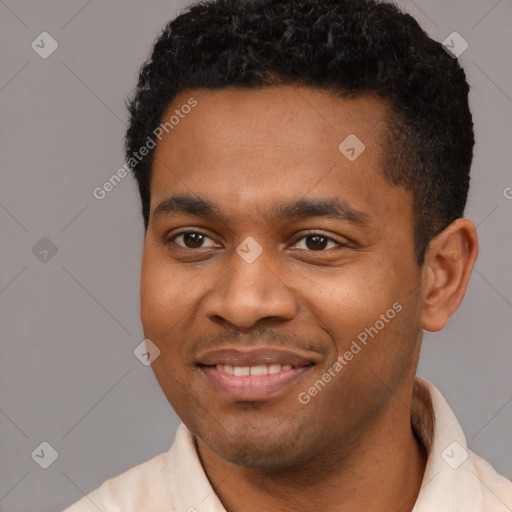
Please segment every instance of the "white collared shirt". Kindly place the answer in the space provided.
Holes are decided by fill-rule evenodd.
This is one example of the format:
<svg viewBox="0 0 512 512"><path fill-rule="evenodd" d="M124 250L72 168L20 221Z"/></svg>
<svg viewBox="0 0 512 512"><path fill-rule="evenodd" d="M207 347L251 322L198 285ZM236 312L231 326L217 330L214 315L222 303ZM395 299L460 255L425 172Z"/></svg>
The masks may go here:
<svg viewBox="0 0 512 512"><path fill-rule="evenodd" d="M437 388L425 379L415 377L411 416L413 428L427 449L428 459L421 489L412 512L512 512L512 482L497 473L489 463L469 450L462 430L453 412ZM193 437L185 425L181 423L170 450L151 459L105 482L98 488L63 512L156 512L226 512L210 484L199 460Z"/></svg>

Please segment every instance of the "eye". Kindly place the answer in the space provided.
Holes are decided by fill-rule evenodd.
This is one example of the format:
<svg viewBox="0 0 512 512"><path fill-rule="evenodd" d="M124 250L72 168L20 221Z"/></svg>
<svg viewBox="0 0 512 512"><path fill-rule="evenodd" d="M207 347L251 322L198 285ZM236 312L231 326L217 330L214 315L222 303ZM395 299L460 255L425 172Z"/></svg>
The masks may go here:
<svg viewBox="0 0 512 512"><path fill-rule="evenodd" d="M301 238L295 242L296 246L300 241L304 240L304 246L298 248L302 249L319 252L324 251L329 243L334 244L334 246L342 247L346 246L344 244L333 239L320 232L316 232L312 233L309 233Z"/></svg>
<svg viewBox="0 0 512 512"><path fill-rule="evenodd" d="M187 249L195 249L209 247L214 247L218 245L207 235L200 232L190 231L175 234L166 240L166 244L171 244L169 243L174 242L180 247ZM207 238L212 241L214 245L206 246L202 245ZM181 239L182 243L175 242L177 240Z"/></svg>
<svg viewBox="0 0 512 512"><path fill-rule="evenodd" d="M180 247L186 249L200 249L220 246L215 242L207 234L197 231L185 231L173 235L165 240L166 246L173 242ZM337 241L321 232L311 232L301 237L295 242L293 247L303 250L318 252L323 252L330 248L340 247L345 247L348 245ZM211 240L210 245L204 245L206 240Z"/></svg>

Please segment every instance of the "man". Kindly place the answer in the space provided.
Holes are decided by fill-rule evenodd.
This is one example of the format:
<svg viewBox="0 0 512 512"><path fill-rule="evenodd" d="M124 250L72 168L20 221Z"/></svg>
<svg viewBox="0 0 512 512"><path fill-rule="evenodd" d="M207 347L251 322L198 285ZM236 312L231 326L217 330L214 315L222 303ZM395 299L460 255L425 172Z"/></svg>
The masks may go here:
<svg viewBox="0 0 512 512"><path fill-rule="evenodd" d="M183 423L170 450L108 481L66 511L226 511L231 512L276 511L471 512L512 510L512 484L469 449L454 414L432 383L415 376L423 331L441 331L462 301L478 251L476 228L464 215L474 140L466 77L457 60L423 32L415 20L392 5L371 0L221 0L194 5L165 28L141 72L136 93L130 104L131 121L126 138L127 160L137 179L146 231L141 276L141 320L155 376Z"/></svg>

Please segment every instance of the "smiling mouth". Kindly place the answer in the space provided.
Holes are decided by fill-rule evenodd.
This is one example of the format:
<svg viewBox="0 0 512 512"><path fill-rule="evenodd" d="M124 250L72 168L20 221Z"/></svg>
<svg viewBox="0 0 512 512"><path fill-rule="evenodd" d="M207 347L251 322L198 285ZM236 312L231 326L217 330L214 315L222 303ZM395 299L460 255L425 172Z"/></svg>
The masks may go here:
<svg viewBox="0 0 512 512"><path fill-rule="evenodd" d="M239 377L248 376L259 376L279 374L284 371L291 371L294 367L289 364L262 364L250 366L236 366L228 364L217 364L215 367L217 371L222 372Z"/></svg>
<svg viewBox="0 0 512 512"><path fill-rule="evenodd" d="M210 366L204 365L199 365L200 370L210 385L225 398L235 401L263 401L284 393L314 367L313 363L295 367L289 364L261 364L249 366L237 366L226 364L218 364Z"/></svg>
<svg viewBox="0 0 512 512"><path fill-rule="evenodd" d="M262 401L286 394L308 372L321 360L318 353L301 351L264 346L250 348L239 345L215 349L199 355L196 364L203 376L208 387L223 398L233 401Z"/></svg>

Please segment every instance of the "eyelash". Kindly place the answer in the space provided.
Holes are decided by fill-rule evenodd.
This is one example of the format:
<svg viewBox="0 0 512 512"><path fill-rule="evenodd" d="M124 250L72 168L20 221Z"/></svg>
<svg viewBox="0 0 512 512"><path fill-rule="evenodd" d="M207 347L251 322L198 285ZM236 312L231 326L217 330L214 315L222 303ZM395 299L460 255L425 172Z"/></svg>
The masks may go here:
<svg viewBox="0 0 512 512"><path fill-rule="evenodd" d="M320 231L311 231L307 232L300 237L295 240L294 245L305 238L317 236L325 239L329 242L333 242L339 247L348 247L348 245L340 242ZM197 234L212 239L207 234L200 231L191 230L189 231L181 231L175 234L170 237L165 239L164 243L167 245L171 244L175 239L182 235L187 234ZM325 252L329 249L319 249L318 251L303 249L300 250L305 250L308 252ZM185 247L177 244L181 249L188 250L196 250L194 249ZM198 249L203 249L203 247L199 247Z"/></svg>

